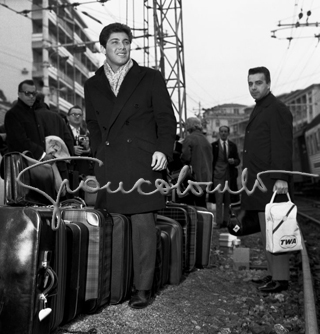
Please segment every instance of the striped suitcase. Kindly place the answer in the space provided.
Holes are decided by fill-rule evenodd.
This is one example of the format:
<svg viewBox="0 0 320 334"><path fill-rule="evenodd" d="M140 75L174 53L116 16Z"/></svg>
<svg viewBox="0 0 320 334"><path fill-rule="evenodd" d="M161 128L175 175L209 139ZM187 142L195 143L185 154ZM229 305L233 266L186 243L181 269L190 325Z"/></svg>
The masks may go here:
<svg viewBox="0 0 320 334"><path fill-rule="evenodd" d="M199 207L195 207L197 211L198 222L197 223L197 239L196 262L196 267L201 269L207 267L210 263L210 255L212 242L212 238L214 223L214 214L205 208Z"/></svg>
<svg viewBox="0 0 320 334"><path fill-rule="evenodd" d="M170 267L169 284L176 285L180 283L181 281L183 269L182 260L183 257L182 254L183 233L181 225L175 220L165 216L158 214L157 217L156 226L162 230L167 232L170 238L171 243L170 244Z"/></svg>
<svg viewBox="0 0 320 334"><path fill-rule="evenodd" d="M78 315L84 312L86 287L87 263L89 239L89 231L85 224L77 222L71 222L66 224L67 240L67 272L66 287L65 306L63 323L68 323Z"/></svg>
<svg viewBox="0 0 320 334"><path fill-rule="evenodd" d="M83 209L63 208L61 213L62 219L68 223L71 222L80 222L86 225L89 231L89 238L87 264L86 287L84 313L90 314L94 313L102 306L110 302L111 265L112 251L112 237L113 223L111 215L104 209L97 209L85 208Z"/></svg>
<svg viewBox="0 0 320 334"><path fill-rule="evenodd" d="M62 321L64 306L64 294L66 263L64 255L65 247L65 226L62 220L58 230L51 229L52 210L47 208L23 207L10 207L2 206L0 210L1 223L0 230L0 332L4 334L14 333L45 334L55 330Z"/></svg>
<svg viewBox="0 0 320 334"><path fill-rule="evenodd" d="M111 291L110 304L118 304L129 298L131 292L132 280L132 236L130 219L124 215L116 213L111 213L113 221L112 254L111 283Z"/></svg>

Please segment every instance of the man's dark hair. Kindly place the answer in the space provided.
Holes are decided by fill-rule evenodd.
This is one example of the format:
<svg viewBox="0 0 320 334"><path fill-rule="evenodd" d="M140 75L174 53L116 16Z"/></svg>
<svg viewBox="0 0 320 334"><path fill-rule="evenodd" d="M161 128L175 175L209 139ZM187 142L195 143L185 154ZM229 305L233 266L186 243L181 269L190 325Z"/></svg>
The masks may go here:
<svg viewBox="0 0 320 334"><path fill-rule="evenodd" d="M18 85L18 92L21 92L23 84L26 84L30 86L35 86L35 84L33 80L32 79L28 79L23 81Z"/></svg>
<svg viewBox="0 0 320 334"><path fill-rule="evenodd" d="M223 125L219 127L219 131L220 133L220 129L225 128L229 131L227 132L230 133L230 129L227 125Z"/></svg>
<svg viewBox="0 0 320 334"><path fill-rule="evenodd" d="M106 47L106 44L112 33L121 32L122 32L126 33L129 39L130 43L132 42L132 33L130 27L124 24L118 23L113 23L108 25L103 28L100 34L99 39L100 44L104 47Z"/></svg>
<svg viewBox="0 0 320 334"><path fill-rule="evenodd" d="M266 67L262 66L261 67L257 67L249 69L248 75L258 74L259 73L263 73L265 77L267 85L268 84L271 82L271 78L269 70Z"/></svg>
<svg viewBox="0 0 320 334"><path fill-rule="evenodd" d="M70 115L71 111L74 109L80 109L82 112L83 114L83 111L81 107L77 105L72 106L70 109L69 109L67 114Z"/></svg>

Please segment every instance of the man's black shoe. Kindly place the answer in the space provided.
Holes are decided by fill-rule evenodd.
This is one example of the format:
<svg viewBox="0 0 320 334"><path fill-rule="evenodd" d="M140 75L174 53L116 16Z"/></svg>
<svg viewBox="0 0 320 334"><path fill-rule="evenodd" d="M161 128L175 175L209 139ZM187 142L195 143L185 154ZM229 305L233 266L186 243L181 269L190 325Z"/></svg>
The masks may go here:
<svg viewBox="0 0 320 334"><path fill-rule="evenodd" d="M270 275L266 275L268 276L257 278L253 278L251 281L254 283L261 284L265 284L271 281L272 281L272 276Z"/></svg>
<svg viewBox="0 0 320 334"><path fill-rule="evenodd" d="M151 295L151 291L149 290L136 290L134 294L132 296L129 302L129 307L136 309L141 309L146 307L150 304L152 300Z"/></svg>
<svg viewBox="0 0 320 334"><path fill-rule="evenodd" d="M284 280L280 281L271 281L259 287L258 288L260 292L271 293L280 292L288 289L289 283L288 285L288 281Z"/></svg>

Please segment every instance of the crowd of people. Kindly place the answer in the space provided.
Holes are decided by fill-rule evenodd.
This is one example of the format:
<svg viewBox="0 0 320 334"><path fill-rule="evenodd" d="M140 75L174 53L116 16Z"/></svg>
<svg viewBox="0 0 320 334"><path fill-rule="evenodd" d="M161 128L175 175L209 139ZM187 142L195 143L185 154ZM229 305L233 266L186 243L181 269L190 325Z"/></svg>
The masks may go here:
<svg viewBox="0 0 320 334"><path fill-rule="evenodd" d="M102 52L105 56L105 62L85 84L85 115L82 106L75 105L70 108L65 120L40 100L36 85L32 80L25 80L18 85L18 99L5 115L4 130L0 137L2 153L17 151L29 151L36 160L45 161L54 158L56 154L47 152L46 141L47 136L57 136L67 145L69 155L96 157L103 162L103 167L95 166L89 161L61 162L58 167L62 177L70 180L71 185L76 186L80 179L88 175L94 175L102 186L110 181L115 190L121 182L130 190L137 180L142 178L151 182L142 184L142 190L152 195L145 196L136 191L130 193L99 191L94 207L128 215L132 223L134 290L128 305L133 308L144 308L150 304L156 251L155 213L165 206L165 197L158 192L153 192L155 179L166 179L185 165L190 166L190 178L197 182L212 182L214 188L220 185L222 190L227 181L231 190L237 190L238 168L241 162L236 144L229 140L230 129L226 124L219 127L219 139L210 144L204 134L200 119L196 117L188 118L185 123L186 137L182 138L176 135L176 120L164 78L159 71L138 65L130 56L132 33L128 25L113 23L103 28L99 37ZM242 167L248 169L248 188L252 187L257 173L267 170L292 170L292 117L289 109L271 94L270 87L271 82L269 70L263 67L249 69L248 78L249 91L256 103L245 132ZM204 185L201 196L191 194L178 200L201 207L208 207L208 203L215 203L216 224L218 228L226 227L229 217L229 204L241 200L242 209L258 211L263 239L265 245L265 222L264 215L265 205L270 201L273 191L277 191L280 202L282 195L291 190L291 183L286 174L274 173L262 177L269 191L265 193L258 191L249 196L245 192L237 196L232 195L227 191L208 194ZM277 292L288 288L289 274L288 255L276 255L266 252L268 271L266 276L255 280L262 292Z"/></svg>

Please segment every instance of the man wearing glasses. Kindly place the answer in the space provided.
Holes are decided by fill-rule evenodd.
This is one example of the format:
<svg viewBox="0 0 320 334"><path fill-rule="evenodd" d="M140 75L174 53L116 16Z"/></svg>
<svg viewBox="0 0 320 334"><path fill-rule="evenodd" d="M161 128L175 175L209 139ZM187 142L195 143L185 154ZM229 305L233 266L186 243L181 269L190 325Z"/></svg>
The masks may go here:
<svg viewBox="0 0 320 334"><path fill-rule="evenodd" d="M7 136L6 140L7 142L9 152L17 151L19 152L30 151L34 159L40 160L41 159L46 160L53 159L52 155L45 153L45 137L42 125L35 112L35 104L37 93L35 83L31 80L25 80L18 85L18 100L11 109L7 111L4 122Z"/></svg>
<svg viewBox="0 0 320 334"><path fill-rule="evenodd" d="M41 97L36 90L36 86L32 80L25 80L18 85L18 99L11 109L6 112L4 123L7 136L6 139L8 147L8 152L18 151L19 152L30 151L34 159L41 160L47 160L55 158L52 154L46 154L45 139L46 136L58 136L63 140L67 147L71 156L74 156L73 139L66 123L61 116L57 113L49 110L41 100ZM63 177L67 176L63 161L57 163L60 172Z"/></svg>
<svg viewBox="0 0 320 334"><path fill-rule="evenodd" d="M89 136L89 132L86 127L86 124L83 118L83 112L81 106L75 105L69 109L67 117L69 129L74 140L74 151L76 156L90 156L91 154ZM73 173L78 175L73 176L79 178L77 177L83 178L88 175L93 175L93 166L89 160L73 160ZM77 185L79 180L75 180L77 184L71 185L74 189Z"/></svg>

